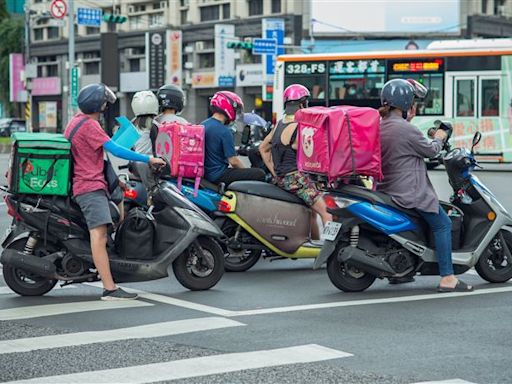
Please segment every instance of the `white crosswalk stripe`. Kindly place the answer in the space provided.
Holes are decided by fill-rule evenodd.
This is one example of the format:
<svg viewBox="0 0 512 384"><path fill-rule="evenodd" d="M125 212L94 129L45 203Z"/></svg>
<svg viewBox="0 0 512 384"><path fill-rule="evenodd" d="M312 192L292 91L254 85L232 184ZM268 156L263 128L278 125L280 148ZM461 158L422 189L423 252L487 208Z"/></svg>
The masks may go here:
<svg viewBox="0 0 512 384"><path fill-rule="evenodd" d="M349 353L313 344L284 348L215 355L151 364L121 368L45 377L40 377L26 380L12 381L7 383L82 383L86 382L103 383L147 383L173 380L254 369L301 363L309 363L353 356Z"/></svg>
<svg viewBox="0 0 512 384"><path fill-rule="evenodd" d="M153 304L139 300L119 301L103 301L99 300L93 301L89 301L77 302L54 304L27 306L5 309L0 310L0 321L9 320L15 320L67 314L74 313L92 311L130 308L152 306Z"/></svg>
<svg viewBox="0 0 512 384"><path fill-rule="evenodd" d="M0 295L15 294L17 294L16 293L6 286L2 286L1 288L0 286ZM57 285L52 289L73 289L77 287L74 285L67 285L62 287Z"/></svg>
<svg viewBox="0 0 512 384"><path fill-rule="evenodd" d="M448 380L432 381L413 383L414 384L477 384L472 382L471 382L460 379L450 379Z"/></svg>
<svg viewBox="0 0 512 384"><path fill-rule="evenodd" d="M56 348L108 342L131 339L137 339L161 337L194 332L211 330L230 327L244 326L245 324L232 320L219 317L208 317L202 318L165 322L132 327L100 331L94 331L28 338L0 341L0 354L24 352L50 348Z"/></svg>

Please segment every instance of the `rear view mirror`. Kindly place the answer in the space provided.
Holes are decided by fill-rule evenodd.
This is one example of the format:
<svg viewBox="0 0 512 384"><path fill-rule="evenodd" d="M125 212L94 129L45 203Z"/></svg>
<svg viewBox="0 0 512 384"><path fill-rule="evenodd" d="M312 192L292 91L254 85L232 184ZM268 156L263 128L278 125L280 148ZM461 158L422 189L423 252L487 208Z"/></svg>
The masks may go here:
<svg viewBox="0 0 512 384"><path fill-rule="evenodd" d="M245 126L242 133L241 142L242 145L246 145L249 143L251 131L251 127L249 125L245 125Z"/></svg>
<svg viewBox="0 0 512 384"><path fill-rule="evenodd" d="M481 140L482 135L481 134L478 130L473 137L472 144L471 152L473 153L475 148Z"/></svg>

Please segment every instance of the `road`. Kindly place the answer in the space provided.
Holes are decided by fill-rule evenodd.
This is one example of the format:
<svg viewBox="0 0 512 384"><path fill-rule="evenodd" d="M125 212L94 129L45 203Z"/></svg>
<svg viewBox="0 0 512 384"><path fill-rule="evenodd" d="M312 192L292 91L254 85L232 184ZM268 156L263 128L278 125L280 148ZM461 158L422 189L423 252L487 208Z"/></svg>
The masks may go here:
<svg viewBox="0 0 512 384"><path fill-rule="evenodd" d="M188 383L405 383L433 382L452 383L509 383L512 374L510 345L512 308L512 284L489 285L471 271L462 277L465 281L476 286L477 290L470 294L436 294L437 278L421 277L411 284L392 286L379 280L366 292L355 294L341 293L329 282L325 270L312 271L312 261L273 261L261 261L249 272L226 274L215 288L206 292L190 292L181 287L172 276L158 281L122 285L140 292L142 299L134 302L113 303L98 301L101 290L96 284L55 289L45 296L34 298L16 296L0 281L0 382L34 379L29 382L165 382ZM478 172L480 177L508 209L512 211L512 172ZM449 195L445 173L432 170L431 178L442 199ZM9 222L4 206L0 206L0 234L6 229ZM0 157L0 169L5 169L5 159Z"/></svg>

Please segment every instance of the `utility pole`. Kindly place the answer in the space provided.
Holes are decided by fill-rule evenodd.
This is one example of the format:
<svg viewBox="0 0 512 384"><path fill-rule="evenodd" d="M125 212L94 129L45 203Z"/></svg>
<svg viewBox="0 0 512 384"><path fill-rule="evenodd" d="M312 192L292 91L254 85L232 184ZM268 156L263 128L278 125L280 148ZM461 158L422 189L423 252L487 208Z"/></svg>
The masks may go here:
<svg viewBox="0 0 512 384"><path fill-rule="evenodd" d="M73 104L73 96L71 87L72 81L72 72L75 65L75 40L74 17L74 0L68 0L68 46L69 60L68 95L68 123L74 115Z"/></svg>
<svg viewBox="0 0 512 384"><path fill-rule="evenodd" d="M25 68L30 62L30 27L30 8L27 1L24 6L25 16ZM31 120L32 116L31 109L31 94L30 90L28 86L28 80L29 79L25 78L25 85L27 94L27 98L25 104L24 114L27 131L30 132L32 131L32 124Z"/></svg>

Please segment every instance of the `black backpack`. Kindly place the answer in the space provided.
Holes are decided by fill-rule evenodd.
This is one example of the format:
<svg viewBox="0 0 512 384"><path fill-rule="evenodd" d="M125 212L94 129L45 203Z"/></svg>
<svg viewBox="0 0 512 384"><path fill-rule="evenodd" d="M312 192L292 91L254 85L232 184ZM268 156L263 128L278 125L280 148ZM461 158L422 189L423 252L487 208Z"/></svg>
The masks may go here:
<svg viewBox="0 0 512 384"><path fill-rule="evenodd" d="M140 208L133 208L128 213L116 232L115 243L116 250L121 257L128 259L150 260L154 259L153 250L153 246L156 230L156 224L153 216L148 212Z"/></svg>

